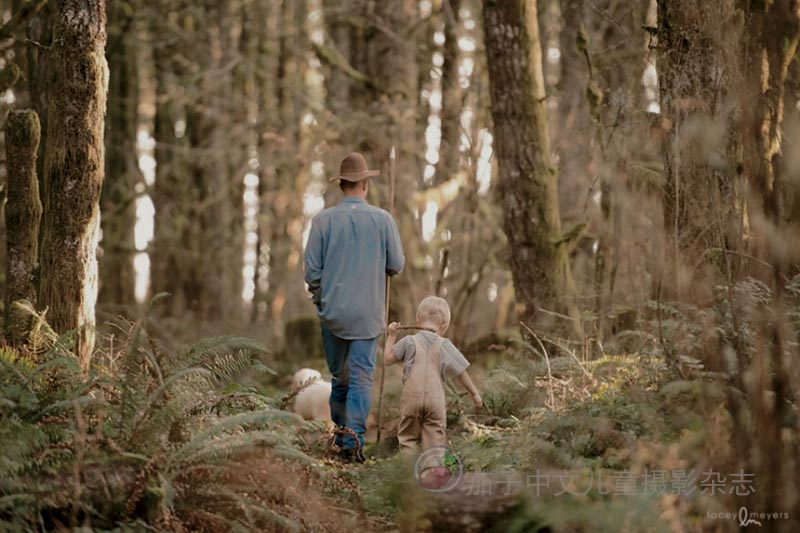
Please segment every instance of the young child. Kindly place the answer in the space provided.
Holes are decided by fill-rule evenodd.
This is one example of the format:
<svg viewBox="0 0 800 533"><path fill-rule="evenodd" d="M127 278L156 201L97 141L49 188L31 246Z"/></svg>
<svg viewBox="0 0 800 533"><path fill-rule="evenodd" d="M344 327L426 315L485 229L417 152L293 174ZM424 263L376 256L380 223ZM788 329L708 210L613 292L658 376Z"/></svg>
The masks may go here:
<svg viewBox="0 0 800 533"><path fill-rule="evenodd" d="M446 444L446 407L444 381L445 370L450 370L470 394L477 410L482 407L482 398L472 382L466 370L470 363L450 341L442 337L450 325L450 310L446 300L436 297L428 297L419 304L416 318L417 326L431 329L437 332L421 331L414 335L405 337L395 344L399 323L389 324L384 352L384 364L389 366L404 361L403 390L400 401L400 421L398 436L401 452L414 454L418 449L421 442L422 451Z"/></svg>

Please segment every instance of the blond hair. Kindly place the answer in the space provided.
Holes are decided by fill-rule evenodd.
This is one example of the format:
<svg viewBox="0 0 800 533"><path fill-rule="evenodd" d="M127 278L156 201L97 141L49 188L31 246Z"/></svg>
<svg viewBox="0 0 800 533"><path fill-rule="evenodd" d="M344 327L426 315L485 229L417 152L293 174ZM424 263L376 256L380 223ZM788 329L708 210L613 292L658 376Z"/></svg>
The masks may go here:
<svg viewBox="0 0 800 533"><path fill-rule="evenodd" d="M442 332L446 331L449 326L451 318L450 308L446 300L435 296L431 296L424 299L418 306L416 317L418 322L423 323L430 323L438 325L442 328Z"/></svg>

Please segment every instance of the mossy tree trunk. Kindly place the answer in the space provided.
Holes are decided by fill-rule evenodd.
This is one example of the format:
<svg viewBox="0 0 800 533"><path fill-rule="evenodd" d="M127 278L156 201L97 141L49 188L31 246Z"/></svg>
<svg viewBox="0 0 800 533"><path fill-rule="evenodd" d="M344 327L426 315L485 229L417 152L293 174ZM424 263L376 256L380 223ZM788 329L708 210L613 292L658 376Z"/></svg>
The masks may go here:
<svg viewBox="0 0 800 533"><path fill-rule="evenodd" d="M565 247L560 244L561 230L557 191L557 173L551 158L537 16L537 2L533 0L483 0L485 42L490 85L491 108L498 165L498 197L504 212L504 228L510 248L510 263L518 304L525 306L519 318L530 325L536 319L538 307L548 307L554 304L563 307L571 291L571 275Z"/></svg>
<svg viewBox="0 0 800 533"><path fill-rule="evenodd" d="M47 146L45 151L44 178L45 195L41 242L41 280L38 296L38 307L48 310L47 318L54 329L61 334L77 328L76 351L84 367L88 367L94 346L95 336L94 328L98 278L96 254L100 225L99 202L104 175L104 120L108 74L105 56L106 34L106 0L57 0L55 7L54 40L49 63Z"/></svg>
<svg viewBox="0 0 800 533"><path fill-rule="evenodd" d="M26 299L32 302L36 301L35 273L37 266L39 225L42 212L36 168L36 159L40 138L40 125L37 114L33 110L10 111L6 118L5 131L5 140L7 175L7 200L5 208L6 236L7 253L6 258L6 282L4 316L5 330L8 331L8 322L11 303L20 299Z"/></svg>
<svg viewBox="0 0 800 533"><path fill-rule="evenodd" d="M137 185L140 181L136 147L139 97L136 34L133 17L128 11L134 7L130 1L119 0L109 4L109 28L115 30L109 37L107 53L110 71L106 141L106 175L102 197L102 256L100 262L100 302L128 305L134 304L135 275L134 266Z"/></svg>

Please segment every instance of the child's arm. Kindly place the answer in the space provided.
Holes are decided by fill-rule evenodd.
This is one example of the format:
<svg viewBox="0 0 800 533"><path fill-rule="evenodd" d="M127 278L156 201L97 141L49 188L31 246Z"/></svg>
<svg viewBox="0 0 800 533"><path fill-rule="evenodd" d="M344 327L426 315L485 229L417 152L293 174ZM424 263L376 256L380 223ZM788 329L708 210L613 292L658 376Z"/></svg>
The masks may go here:
<svg viewBox="0 0 800 533"><path fill-rule="evenodd" d="M457 376L458 380L470 394L473 400L476 409L481 409L482 405L483 405L481 396L472 381L467 371L465 369L462 373Z"/></svg>
<svg viewBox="0 0 800 533"><path fill-rule="evenodd" d="M393 322L387 327L386 343L385 341L383 360L385 366L389 366L400 362L393 350L395 344L399 323Z"/></svg>

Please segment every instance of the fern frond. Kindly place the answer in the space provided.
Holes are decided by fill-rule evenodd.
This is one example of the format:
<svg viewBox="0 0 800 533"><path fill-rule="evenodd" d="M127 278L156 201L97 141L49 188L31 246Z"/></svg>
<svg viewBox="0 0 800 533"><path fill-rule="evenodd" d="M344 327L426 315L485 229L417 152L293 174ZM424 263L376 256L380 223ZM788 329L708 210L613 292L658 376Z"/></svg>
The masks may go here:
<svg viewBox="0 0 800 533"><path fill-rule="evenodd" d="M190 457L216 438L227 432L247 427L257 427L276 422L281 428L285 428L287 423L293 425L298 425L302 423L302 419L296 414L283 411L271 410L263 411L249 412L230 416L217 420L212 427L193 436L183 447L170 457L170 461L182 462Z"/></svg>
<svg viewBox="0 0 800 533"><path fill-rule="evenodd" d="M313 458L295 447L282 445L277 445L273 451L276 456L299 463L305 466L310 466L318 464Z"/></svg>
<svg viewBox="0 0 800 533"><path fill-rule="evenodd" d="M14 361L10 361L5 358L0 358L0 383L5 384L14 383L25 388L33 394L33 389L30 387L29 378L23 371Z"/></svg>
<svg viewBox="0 0 800 533"><path fill-rule="evenodd" d="M48 405L38 413L39 418L43 418L63 411L69 411L75 408L76 402L83 410L90 406L101 405L106 406L110 405L104 400L90 396L81 396L76 398L71 398L66 400L58 401Z"/></svg>
<svg viewBox="0 0 800 533"><path fill-rule="evenodd" d="M260 369L276 374L273 370L260 363L259 358L269 354L269 350L260 342L251 338L231 336L221 336L202 340L191 348L183 359L184 366L203 366L213 372L218 382L222 383L229 380L242 371L251 367L258 361Z"/></svg>
<svg viewBox="0 0 800 533"><path fill-rule="evenodd" d="M130 425L130 433L125 437L130 446L136 447L138 442L150 442L157 441L157 433L167 434L174 423L180 418L189 412L192 406L205 396L200 392L205 392L210 388L209 383L213 378L211 372L203 368L188 368L180 371L171 376L148 397L146 401L142 403L135 418ZM174 394L166 395L171 390Z"/></svg>
<svg viewBox="0 0 800 533"><path fill-rule="evenodd" d="M286 436L272 430L263 431L249 431L236 434L230 434L217 438L206 443L201 447L188 454L183 454L179 463L173 463L173 466L203 463L214 463L261 450L265 448L275 448L281 445L288 446L289 440ZM180 467L175 471L176 475L180 473Z"/></svg>

